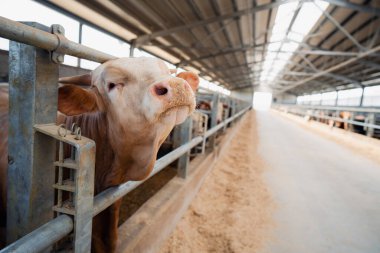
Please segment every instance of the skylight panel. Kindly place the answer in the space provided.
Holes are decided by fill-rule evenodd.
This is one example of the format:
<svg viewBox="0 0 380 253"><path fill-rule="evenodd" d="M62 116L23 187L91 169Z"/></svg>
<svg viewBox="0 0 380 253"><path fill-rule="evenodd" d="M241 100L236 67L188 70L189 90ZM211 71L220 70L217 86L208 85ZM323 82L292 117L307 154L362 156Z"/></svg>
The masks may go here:
<svg viewBox="0 0 380 253"><path fill-rule="evenodd" d="M289 25L293 16L295 9L297 8L298 2L296 1L297 2L293 2L281 5L278 10L275 21L275 24L279 27L275 29L282 29L286 30Z"/></svg>
<svg viewBox="0 0 380 253"><path fill-rule="evenodd" d="M281 46L281 42L275 42L270 44L269 43L268 48L267 46L268 51L275 51L279 50Z"/></svg>
<svg viewBox="0 0 380 253"><path fill-rule="evenodd" d="M294 42L286 42L284 43L283 44L283 45L281 49L283 50L281 51L290 52L294 52L298 47L300 45ZM291 53L290 55L292 55Z"/></svg>
<svg viewBox="0 0 380 253"><path fill-rule="evenodd" d="M303 4L301 9L293 25L291 30L295 33L297 33L304 36L308 34L320 17L322 13L316 5L317 5L324 10L327 8L328 4L327 2L321 1L316 1L314 2L308 2Z"/></svg>
<svg viewBox="0 0 380 253"><path fill-rule="evenodd" d="M270 82L272 82L285 66L290 58L299 47L299 42L302 42L305 36L309 34L310 31L322 14L320 8L324 10L328 7L328 3L319 0L314 2L309 2L303 3L294 22L291 27L289 27L299 5L299 1L284 4L279 7L269 41L274 43L268 45L263 65L263 70L260 75L261 84L266 85ZM283 41L279 43L276 41Z"/></svg>
<svg viewBox="0 0 380 253"><path fill-rule="evenodd" d="M293 31L290 31L287 37L290 41L301 42L303 40L304 36L304 35L297 33Z"/></svg>

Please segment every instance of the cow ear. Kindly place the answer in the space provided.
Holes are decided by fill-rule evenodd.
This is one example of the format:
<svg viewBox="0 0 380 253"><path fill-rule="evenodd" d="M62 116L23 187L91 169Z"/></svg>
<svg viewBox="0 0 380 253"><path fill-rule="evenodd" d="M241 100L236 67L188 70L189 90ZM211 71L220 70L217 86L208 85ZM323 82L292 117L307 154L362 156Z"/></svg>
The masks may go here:
<svg viewBox="0 0 380 253"><path fill-rule="evenodd" d="M85 75L80 75L68 77L65 77L59 78L59 83L66 84L70 84L84 86L91 86L91 82L92 78L91 74L83 74Z"/></svg>
<svg viewBox="0 0 380 253"><path fill-rule="evenodd" d="M187 81L191 87L195 93L199 85L199 78L197 74L193 72L182 72L178 74L177 77L181 78Z"/></svg>
<svg viewBox="0 0 380 253"><path fill-rule="evenodd" d="M62 113L68 116L72 116L81 114L89 112L94 112L99 110L99 107L97 93L93 89L96 89L95 87L90 90L87 90L74 85L65 85L58 88L58 110Z"/></svg>

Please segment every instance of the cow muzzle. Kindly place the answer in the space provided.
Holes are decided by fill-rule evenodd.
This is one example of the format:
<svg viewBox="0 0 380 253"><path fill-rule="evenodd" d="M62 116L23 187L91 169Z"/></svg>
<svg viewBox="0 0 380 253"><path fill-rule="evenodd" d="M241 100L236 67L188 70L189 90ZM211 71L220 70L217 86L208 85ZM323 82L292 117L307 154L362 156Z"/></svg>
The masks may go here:
<svg viewBox="0 0 380 253"><path fill-rule="evenodd" d="M182 123L186 118L189 115L194 111L195 107L195 97L193 92L189 84L184 80L180 78L170 78L170 79L156 83L151 86L151 92L152 96L160 102L162 108L159 113L162 116L172 113L176 114L176 124Z"/></svg>

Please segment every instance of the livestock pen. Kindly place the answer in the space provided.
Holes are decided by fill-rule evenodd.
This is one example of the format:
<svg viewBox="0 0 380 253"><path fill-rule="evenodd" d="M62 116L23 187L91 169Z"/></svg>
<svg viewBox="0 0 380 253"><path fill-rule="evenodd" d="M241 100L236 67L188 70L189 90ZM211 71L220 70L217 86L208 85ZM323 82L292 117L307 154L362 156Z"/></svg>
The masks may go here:
<svg viewBox="0 0 380 253"><path fill-rule="evenodd" d="M280 111L304 117L308 120L314 120L328 124L332 127L338 127L365 135L371 137L380 138L379 129L380 131L380 110L375 107L359 107L349 106L347 107L315 105L299 105L281 104L277 104L273 106L273 108Z"/></svg>
<svg viewBox="0 0 380 253"><path fill-rule="evenodd" d="M119 253L126 252L161 253L194 252L263 252L278 253L315 252L378 253L380 228L380 42L380 0L112 0L106 1L66 0L3 0L0 11L0 252L72 252Z"/></svg>
<svg viewBox="0 0 380 253"><path fill-rule="evenodd" d="M59 64L63 62L64 54L101 63L116 57L65 39L63 26L57 25L48 27L35 23L21 23L0 17L0 36L11 40L9 52L9 102L9 155L7 240L10 244L0 252L39 252L52 247L55 243L68 236L72 238L72 247L74 252L89 252L91 245L91 230L92 218L113 203L140 185L144 181L130 181L117 187L108 189L93 197L94 157L95 143L91 140L81 136L79 128L68 129L54 124L57 110L56 100ZM235 121L250 109L250 104L230 98L224 98L232 107L230 117L226 117L218 124L216 119L218 106L214 106L210 114L211 122L210 128L195 138L191 137L192 120L188 119L176 129L179 144L174 150L157 160L150 177L178 159L178 176L185 179L188 173L190 150L210 139L208 145L211 150L215 148L215 135L221 130ZM71 146L75 154L70 160L63 160L63 143ZM72 182L62 182L63 170L71 170ZM70 203L62 202L62 192L70 192L72 198ZM184 183L186 191L181 193L184 196L195 193ZM55 162L56 142L60 143L58 147L59 158ZM219 95L212 95L213 103L218 104ZM213 152L205 157L212 164ZM205 174L198 171L198 180ZM178 188L170 192L175 195ZM55 175L55 168L58 168L58 175ZM51 182L57 176L57 181ZM54 201L55 189L57 193ZM196 181L192 180L190 186Z"/></svg>

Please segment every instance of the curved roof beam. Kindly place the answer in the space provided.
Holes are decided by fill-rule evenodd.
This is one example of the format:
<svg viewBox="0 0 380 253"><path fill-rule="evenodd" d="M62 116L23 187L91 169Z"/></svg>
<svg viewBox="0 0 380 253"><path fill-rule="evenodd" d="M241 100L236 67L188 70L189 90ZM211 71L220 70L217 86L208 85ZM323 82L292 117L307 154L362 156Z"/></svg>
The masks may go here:
<svg viewBox="0 0 380 253"><path fill-rule="evenodd" d="M162 30L154 32L149 34L143 35L137 38L134 43L138 47L145 44L150 41L158 37L166 36L175 33L180 32L184 30L206 25L211 23L220 22L224 20L232 19L237 18L241 16L247 15L274 8L287 3L296 1L298 0L283 0L272 3L261 5L256 6L231 13L206 19L193 22L188 24ZM360 5L346 2L341 0L324 0L324 1L337 6L348 8L361 12L370 13L375 15L380 16L380 9ZM305 0L302 2L309 2L313 0Z"/></svg>
<svg viewBox="0 0 380 253"><path fill-rule="evenodd" d="M369 7L357 4L351 3L347 1L341 0L322 0L324 1L334 5L347 8L361 12L373 14L379 16L380 16L380 9L378 8Z"/></svg>
<svg viewBox="0 0 380 253"><path fill-rule="evenodd" d="M184 25L179 26L158 31L154 32L150 34L143 35L137 38L134 43L135 43L136 47L143 45L152 40L159 37L170 35L174 33L181 32L184 30L206 25L211 23L220 22L225 20L237 18L241 16L248 15L258 12L274 8L287 3L292 2L299 1L297 0L281 0L268 4L260 5L250 8L245 9L227 14L206 19L197 21ZM305 0L305 2L311 1L313 0Z"/></svg>
<svg viewBox="0 0 380 253"><path fill-rule="evenodd" d="M374 48L363 53L361 53L356 57L350 59L340 63L329 68L321 71L308 78L306 78L287 87L280 91L280 93L290 90L305 83L315 79L328 73L330 73L350 64L354 63L359 60L366 57L371 55L380 51L380 46L378 46Z"/></svg>

